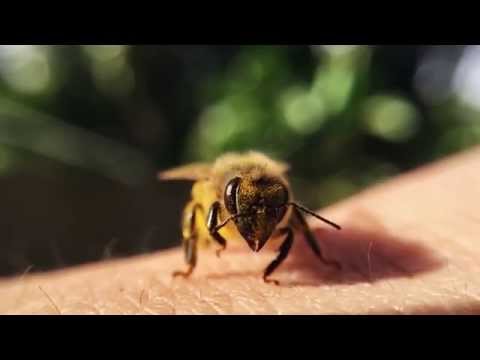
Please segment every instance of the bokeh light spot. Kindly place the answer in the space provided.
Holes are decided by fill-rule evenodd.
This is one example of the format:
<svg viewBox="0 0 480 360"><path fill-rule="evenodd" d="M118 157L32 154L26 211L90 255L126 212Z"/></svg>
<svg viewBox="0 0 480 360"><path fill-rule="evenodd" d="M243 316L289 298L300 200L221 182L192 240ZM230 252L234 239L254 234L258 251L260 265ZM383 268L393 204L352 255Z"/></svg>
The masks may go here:
<svg viewBox="0 0 480 360"><path fill-rule="evenodd" d="M480 109L480 46L468 46L455 71L453 82L453 89L454 91L464 103L477 109Z"/></svg>
<svg viewBox="0 0 480 360"><path fill-rule="evenodd" d="M289 90L283 97L283 107L285 122L290 128L298 133L305 134L311 133L319 129L325 121L326 109L322 98L319 96L304 89L296 87Z"/></svg>
<svg viewBox="0 0 480 360"><path fill-rule="evenodd" d="M399 97L384 95L386 96L379 96L368 99L366 103L366 125L367 131L371 134L392 142L400 142L410 139L416 132L418 128L418 122L419 116L414 106L405 100Z"/></svg>
<svg viewBox="0 0 480 360"><path fill-rule="evenodd" d="M83 47L87 54L91 60L91 70L93 74L95 82L100 91L108 95L120 96L129 94L133 89L135 85L135 80L133 71L127 59L127 53L128 47L124 45L91 45Z"/></svg>
<svg viewBox="0 0 480 360"><path fill-rule="evenodd" d="M360 46L361 45L313 45L312 47L313 51L320 54L324 52L328 53L329 55L338 56L344 55L349 53L356 49L356 48Z"/></svg>
<svg viewBox="0 0 480 360"><path fill-rule="evenodd" d="M126 49L126 45L84 45L83 47L87 53L90 57L97 61L108 61L112 60L125 53Z"/></svg>
<svg viewBox="0 0 480 360"><path fill-rule="evenodd" d="M344 110L348 103L354 85L355 75L352 69L341 67L333 66L326 68L320 68L314 80L312 91L314 93L318 96L324 98L330 114L335 114Z"/></svg>
<svg viewBox="0 0 480 360"><path fill-rule="evenodd" d="M51 71L47 51L48 47L32 45L0 45L0 72L2 77L9 86L20 93L33 94L39 94L47 89L51 83Z"/></svg>

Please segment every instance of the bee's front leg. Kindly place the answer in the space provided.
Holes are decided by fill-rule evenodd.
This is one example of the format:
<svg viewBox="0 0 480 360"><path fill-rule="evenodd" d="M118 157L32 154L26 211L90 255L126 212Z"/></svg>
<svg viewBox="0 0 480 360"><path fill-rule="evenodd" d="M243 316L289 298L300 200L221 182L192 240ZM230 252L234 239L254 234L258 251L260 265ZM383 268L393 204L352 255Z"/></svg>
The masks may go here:
<svg viewBox="0 0 480 360"><path fill-rule="evenodd" d="M220 257L220 253L226 249L226 241L224 237L219 233L217 228L218 222L218 218L220 207L220 203L217 201L211 205L207 218L207 224L206 224L210 234L215 241L222 247L216 251L217 257Z"/></svg>
<svg viewBox="0 0 480 360"><path fill-rule="evenodd" d="M334 260L329 260L325 258L318 244L317 243L316 239L303 215L298 209L294 208L293 213L295 223L303 233L307 243L320 260L327 265L333 266L339 270L341 269L341 264Z"/></svg>
<svg viewBox="0 0 480 360"><path fill-rule="evenodd" d="M197 261L197 246L198 232L196 228L196 212L203 209L199 204L195 204L191 203L187 207L184 212L182 228L183 240L183 246L184 250L185 260L188 265L187 271L176 271L172 274L174 278L175 277L180 276L185 277L189 277L193 271L196 265Z"/></svg>
<svg viewBox="0 0 480 360"><path fill-rule="evenodd" d="M274 283L275 285L279 285L279 282L276 280L268 279L268 276L272 274L275 269L285 260L290 250L293 243L294 238L292 229L290 227L286 227L279 230L280 235L286 234L286 237L279 249L279 253L276 259L271 262L265 270L264 273L263 278L266 283Z"/></svg>

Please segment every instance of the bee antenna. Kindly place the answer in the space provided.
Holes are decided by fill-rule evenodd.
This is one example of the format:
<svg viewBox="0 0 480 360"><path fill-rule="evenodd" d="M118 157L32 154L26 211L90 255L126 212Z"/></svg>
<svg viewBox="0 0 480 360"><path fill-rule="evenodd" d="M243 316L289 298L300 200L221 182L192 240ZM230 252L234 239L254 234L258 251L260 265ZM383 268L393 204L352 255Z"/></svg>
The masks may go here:
<svg viewBox="0 0 480 360"><path fill-rule="evenodd" d="M337 229L337 230L341 230L341 227L338 225L329 220L328 220L308 209L296 203L291 202L286 205L288 205L293 206L298 209L303 211L303 212L307 213L312 216L324 222Z"/></svg>

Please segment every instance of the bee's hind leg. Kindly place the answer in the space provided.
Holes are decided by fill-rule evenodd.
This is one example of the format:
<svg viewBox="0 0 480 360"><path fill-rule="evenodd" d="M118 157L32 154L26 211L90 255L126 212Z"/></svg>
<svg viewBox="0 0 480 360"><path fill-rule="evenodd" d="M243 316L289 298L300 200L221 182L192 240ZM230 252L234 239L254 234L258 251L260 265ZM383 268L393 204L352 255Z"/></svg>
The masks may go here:
<svg viewBox="0 0 480 360"><path fill-rule="evenodd" d="M293 243L293 232L290 227L286 227L279 230L280 235L286 234L286 237L279 249L279 253L276 259L273 260L264 271L263 280L267 283L274 283L275 285L279 285L279 282L277 280L273 280L268 278L273 272L286 258L290 250Z"/></svg>
<svg viewBox="0 0 480 360"><path fill-rule="evenodd" d="M302 213L296 208L293 209L294 222L299 228L302 232L304 236L307 243L315 254L321 261L327 265L332 266L340 270L341 268L341 264L334 260L329 260L325 258L318 244L314 235L304 217Z"/></svg>
<svg viewBox="0 0 480 360"><path fill-rule="evenodd" d="M199 204L191 204L185 209L182 227L183 241L183 245L185 260L188 265L188 269L185 271L177 271L173 272L172 276L175 277L179 276L187 278L191 275L196 265L197 261L197 247L198 233L196 227L196 215L197 211L202 209Z"/></svg>
<svg viewBox="0 0 480 360"><path fill-rule="evenodd" d="M188 269L185 271L177 271L173 272L172 276L175 277L179 276L187 278L191 275L196 265L197 261L197 237L195 236L184 240L184 250L186 263L188 264Z"/></svg>

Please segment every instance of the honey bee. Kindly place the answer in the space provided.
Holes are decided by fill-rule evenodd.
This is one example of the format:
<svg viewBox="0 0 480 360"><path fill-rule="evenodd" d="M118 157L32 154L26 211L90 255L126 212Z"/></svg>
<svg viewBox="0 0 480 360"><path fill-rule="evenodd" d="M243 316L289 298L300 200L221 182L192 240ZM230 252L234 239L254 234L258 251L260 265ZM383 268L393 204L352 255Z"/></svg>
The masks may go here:
<svg viewBox="0 0 480 360"><path fill-rule="evenodd" d="M339 230L340 226L318 215L294 201L286 175L289 168L287 164L274 160L259 152L251 151L246 153L227 153L220 157L213 163L195 163L160 172L157 177L162 180L187 180L194 181L191 194L191 199L184 208L182 222L183 249L188 270L174 272L173 276L190 277L197 263L197 248L211 244L212 240L220 246L216 252L217 256L226 249L227 240L243 239L254 252L259 252L271 238L284 237L277 256L264 270L263 278L265 282L278 284L278 281L268 278L286 258L291 248L294 238L294 230L300 230L313 252L325 263L340 268L339 262L325 259L319 246L302 213L307 213Z"/></svg>

